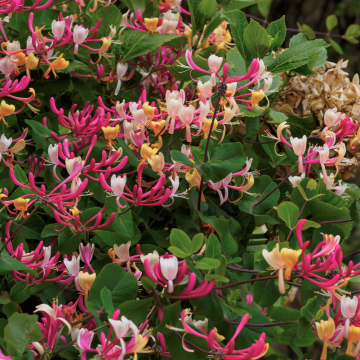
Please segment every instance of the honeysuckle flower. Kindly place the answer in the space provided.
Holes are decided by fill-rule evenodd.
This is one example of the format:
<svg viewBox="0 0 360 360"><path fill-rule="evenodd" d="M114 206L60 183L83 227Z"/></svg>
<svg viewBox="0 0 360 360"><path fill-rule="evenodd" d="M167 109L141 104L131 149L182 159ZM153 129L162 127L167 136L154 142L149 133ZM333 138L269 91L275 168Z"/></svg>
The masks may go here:
<svg viewBox="0 0 360 360"><path fill-rule="evenodd" d="M316 327L318 336L320 339L324 341L323 348L321 355L320 360L326 360L327 358L327 347L332 344L328 341L332 338L335 332L335 325L334 321L330 316L327 321L321 320L319 321L321 322L315 322Z"/></svg>
<svg viewBox="0 0 360 360"><path fill-rule="evenodd" d="M61 55L51 63L49 63L49 67L44 74L44 76L47 80L49 78L49 74L51 70L52 71L54 75L55 79L56 78L58 77L55 71L56 70L60 70L64 69L69 65L69 61L63 59L63 54L59 54Z"/></svg>
<svg viewBox="0 0 360 360"><path fill-rule="evenodd" d="M345 319L344 334L344 335L347 339L349 335L349 332L350 320L356 316L357 315L358 305L358 299L356 296L352 297L353 298L343 295L341 298L341 312Z"/></svg>
<svg viewBox="0 0 360 360"><path fill-rule="evenodd" d="M0 138L0 162L2 158L2 154L7 151L9 147L12 143L12 139L11 136L8 140L4 134L2 134Z"/></svg>
<svg viewBox="0 0 360 360"><path fill-rule="evenodd" d="M352 325L351 325L348 330L347 339L348 339L348 343L347 347L346 354L352 356L359 354L357 353L355 348L354 345L355 342L360 340L360 327L359 327ZM356 348L360 347L360 346L356 346Z"/></svg>
<svg viewBox="0 0 360 360"><path fill-rule="evenodd" d="M204 83L203 83L199 80L197 84L197 85L199 92L207 98L211 98L211 97L213 94L212 90L213 86L210 80Z"/></svg>
<svg viewBox="0 0 360 360"><path fill-rule="evenodd" d="M295 153L298 157L299 164L298 162L298 164L299 172L302 173L306 170L304 170L303 161L303 156L306 150L307 140L307 138L305 134L301 139L297 138L290 137L290 141L293 147L294 154Z"/></svg>
<svg viewBox="0 0 360 360"><path fill-rule="evenodd" d="M54 35L58 40L62 38L64 33L66 24L65 21L59 21L53 20L52 25L52 31Z"/></svg>
<svg viewBox="0 0 360 360"><path fill-rule="evenodd" d="M161 270L164 276L168 281L168 293L172 293L174 291L173 282L173 281L176 277L178 270L178 261L176 257L172 257L167 259L161 258L160 257L160 262Z"/></svg>
<svg viewBox="0 0 360 360"><path fill-rule="evenodd" d="M8 80L10 79L10 75L14 72L16 65L16 63L12 61L11 60L9 56L6 56L0 60L0 71L5 75L5 79Z"/></svg>
<svg viewBox="0 0 360 360"><path fill-rule="evenodd" d="M211 72L212 72L211 77L211 82L214 87L216 83L215 76L217 74L221 67L223 60L224 59L213 54L209 56L208 61L208 65Z"/></svg>
<svg viewBox="0 0 360 360"><path fill-rule="evenodd" d="M126 63L118 63L116 68L117 74L117 86L115 90L115 95L118 95L119 92L121 87L121 81L125 79L125 75L128 69L128 64Z"/></svg>
<svg viewBox="0 0 360 360"><path fill-rule="evenodd" d="M185 174L185 178L188 183L190 184L190 188L195 188L199 186L201 181L201 177L198 171L195 168Z"/></svg>
<svg viewBox="0 0 360 360"><path fill-rule="evenodd" d="M145 259L148 259L150 268L153 273L155 265L155 264L159 263L160 260L158 252L155 250L154 249L153 253L150 253L146 255L140 255L140 259L144 264Z"/></svg>
<svg viewBox="0 0 360 360"><path fill-rule="evenodd" d="M2 120L7 127L8 125L8 124L5 120L5 116L9 116L13 114L15 111L15 106L13 105L7 104L5 100L2 100L0 106L0 121Z"/></svg>
<svg viewBox="0 0 360 360"><path fill-rule="evenodd" d="M190 142L192 141L192 137L191 130L190 126L193 120L194 116L195 108L191 105L190 105L187 107L183 106L180 110L178 115L181 121L185 126L186 130L186 139L189 143Z"/></svg>
<svg viewBox="0 0 360 360"><path fill-rule="evenodd" d="M80 257L82 260L86 265L88 267L95 273L95 272L90 263L94 253L95 247L95 245L90 243L86 245L83 245L81 242L79 246Z"/></svg>
<svg viewBox="0 0 360 360"><path fill-rule="evenodd" d="M120 126L119 124L113 127L109 126L105 127L102 127L102 130L104 134L105 138L108 142L110 145L111 143L112 145L114 138L115 140L118 135L120 127Z"/></svg>
<svg viewBox="0 0 360 360"><path fill-rule="evenodd" d="M334 109L329 109L325 112L324 117L324 122L326 126L330 128L339 124L341 120L342 114L341 112L337 112L337 108L332 108Z"/></svg>
<svg viewBox="0 0 360 360"><path fill-rule="evenodd" d="M295 187L299 184L300 184L301 182L305 177L305 172L304 172L300 175L302 176L289 176L289 178L288 178L294 188Z"/></svg>
<svg viewBox="0 0 360 360"><path fill-rule="evenodd" d="M28 204L30 200L31 199L22 198L20 197L16 199L13 202L14 207L19 211L19 215L16 218L16 219L25 218L27 217Z"/></svg>
<svg viewBox="0 0 360 360"><path fill-rule="evenodd" d="M130 261L130 257L129 250L131 245L131 241L130 241L125 244L117 245L115 243L114 247L114 251L120 260L120 262L126 262Z"/></svg>
<svg viewBox="0 0 360 360"><path fill-rule="evenodd" d="M145 26L148 31L152 33L154 32L158 25L159 19L157 18L148 19L150 18L144 18L144 20Z"/></svg>
<svg viewBox="0 0 360 360"><path fill-rule="evenodd" d="M160 175L165 165L165 161L163 153L160 152L160 153L153 155L149 158L147 160L151 167L153 171L159 173Z"/></svg>
<svg viewBox="0 0 360 360"><path fill-rule="evenodd" d="M75 44L74 53L75 54L79 53L78 52L79 45L83 43L86 39L87 38L89 33L89 29L83 27L76 24L73 30L73 39Z"/></svg>
<svg viewBox="0 0 360 360"><path fill-rule="evenodd" d="M283 271L286 267L285 275L285 279L290 280L291 278L291 273L292 269L298 261L298 259L302 252L302 250L294 250L286 248L282 248L279 252L279 244L277 243L274 249L270 252L264 248L262 252L263 256L273 270L278 270L278 284L280 293L285 293L284 275Z"/></svg>
<svg viewBox="0 0 360 360"><path fill-rule="evenodd" d="M265 96L265 94L263 90L261 88L260 90L252 91L251 92L251 96L250 105L249 105L251 110L253 110L257 104L261 102ZM247 104L248 106L248 103Z"/></svg>
<svg viewBox="0 0 360 360"><path fill-rule="evenodd" d="M85 302L86 302L88 298L88 294L92 286L92 285L96 278L96 273L88 274L90 273L86 272L80 271L78 275L78 282L81 289L84 290L85 294Z"/></svg>

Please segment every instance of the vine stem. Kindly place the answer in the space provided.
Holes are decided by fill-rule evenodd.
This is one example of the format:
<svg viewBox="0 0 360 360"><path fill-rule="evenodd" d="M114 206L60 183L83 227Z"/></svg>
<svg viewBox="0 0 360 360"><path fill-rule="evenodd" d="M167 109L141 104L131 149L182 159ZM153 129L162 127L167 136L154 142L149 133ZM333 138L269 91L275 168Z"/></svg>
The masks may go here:
<svg viewBox="0 0 360 360"><path fill-rule="evenodd" d="M157 134L149 144L150 147L158 138L163 132L165 129L166 125L163 126L163 127Z"/></svg>
<svg viewBox="0 0 360 360"><path fill-rule="evenodd" d="M282 181L272 190L263 198L261 199L257 202L252 205L252 209L253 209L264 201L273 193L280 187L282 186L285 181L289 178L292 173L291 171L290 173L288 173Z"/></svg>
<svg viewBox="0 0 360 360"><path fill-rule="evenodd" d="M0 250L0 255L1 253L9 242L13 240L18 232L24 225L27 221L40 207L40 205L36 206L22 222L18 227L12 234L9 238L4 244Z"/></svg>
<svg viewBox="0 0 360 360"><path fill-rule="evenodd" d="M276 94L272 99L270 104L269 107L270 108L272 108L279 96L285 87L288 83L290 79L290 75L289 77L286 73L286 76L281 85L278 92Z"/></svg>
<svg viewBox="0 0 360 360"><path fill-rule="evenodd" d="M185 339L184 338L184 342L196 349L204 353L209 355L213 355L213 353L211 352L206 351L197 346L189 341ZM174 331L174 332L178 337L182 339L183 337L178 331Z"/></svg>
<svg viewBox="0 0 360 360"><path fill-rule="evenodd" d="M212 131L216 116L219 108L220 102L221 97L219 95L219 98L216 104L212 119L210 126L209 132L205 148L204 161L205 164L208 160L208 150ZM201 197L203 189L204 176L202 174L200 184L199 183L198 202L197 207L199 212L200 212L201 206ZM202 224L200 216L199 217L199 232L202 232Z"/></svg>
<svg viewBox="0 0 360 360"><path fill-rule="evenodd" d="M285 325L292 324L297 324L297 320L293 321L289 321L279 322L267 324L258 324L248 323L244 326L247 327L269 327ZM239 325L239 322L233 321L229 319L226 317L224 317L225 322L229 324L235 325Z"/></svg>
<svg viewBox="0 0 360 360"><path fill-rule="evenodd" d="M214 288L215 290L222 289L231 288L231 287L240 285L248 283L260 281L265 280L275 279L279 277L276 275L273 276L269 276L260 278L256 278L242 281L235 283L232 284L215 287Z"/></svg>

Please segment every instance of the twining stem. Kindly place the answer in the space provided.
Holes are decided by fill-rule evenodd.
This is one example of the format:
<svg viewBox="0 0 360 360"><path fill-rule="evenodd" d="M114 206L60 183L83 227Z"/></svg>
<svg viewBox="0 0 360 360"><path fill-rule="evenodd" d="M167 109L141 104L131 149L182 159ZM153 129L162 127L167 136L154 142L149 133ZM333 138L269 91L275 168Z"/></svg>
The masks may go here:
<svg viewBox="0 0 360 360"><path fill-rule="evenodd" d="M184 338L184 342L196 349L204 353L209 355L213 355L213 353L211 352L206 351L197 346L189 341L185 339ZM183 338L181 334L177 331L174 331L174 332L178 337L182 339Z"/></svg>
<svg viewBox="0 0 360 360"><path fill-rule="evenodd" d="M269 327L285 325L292 324L297 324L297 320L293 321L287 321L274 323L266 324L258 324L248 323L244 326L247 327ZM229 324L235 325L239 325L239 322L233 321L229 319L226 317L224 317L224 321Z"/></svg>
<svg viewBox="0 0 360 360"><path fill-rule="evenodd" d="M343 257L344 260L346 258L357 254L360 253L360 250L356 251L350 254Z"/></svg>
<svg viewBox="0 0 360 360"><path fill-rule="evenodd" d="M212 131L213 127L220 104L221 97L219 95L219 98L216 104L212 119L210 126L209 132L205 148L204 161L205 164L208 160L208 150ZM201 179L199 186L199 189L198 202L197 206L199 213L201 209L201 200L203 188L204 178L204 174L203 176L202 174ZM199 231L202 232L202 224L200 216L199 219Z"/></svg>
<svg viewBox="0 0 360 360"><path fill-rule="evenodd" d="M235 283L232 284L215 287L214 288L215 290L220 289L224 289L248 283L260 281L265 280L275 279L279 277L276 275L273 276L270 276L258 278L251 279L242 281Z"/></svg>
<svg viewBox="0 0 360 360"><path fill-rule="evenodd" d="M34 208L28 215L11 235L7 241L4 244L0 250L0 255L1 253L9 242L13 240L18 232L24 225L28 220L40 207L40 205L39 205L35 207Z"/></svg>
<svg viewBox="0 0 360 360"><path fill-rule="evenodd" d="M265 196L257 202L252 205L252 209L253 209L264 201L273 193L280 187L283 185L283 184L289 177L292 173L291 171L290 173L288 173L282 181L272 190Z"/></svg>
<svg viewBox="0 0 360 360"><path fill-rule="evenodd" d="M269 108L272 108L278 98L285 87L288 83L290 79L290 75L289 77L286 73L286 76L281 85L277 93L276 94L272 99L270 103Z"/></svg>
<svg viewBox="0 0 360 360"><path fill-rule="evenodd" d="M158 138L163 132L165 129L166 125L165 124L161 130L160 130L149 144L150 147Z"/></svg>

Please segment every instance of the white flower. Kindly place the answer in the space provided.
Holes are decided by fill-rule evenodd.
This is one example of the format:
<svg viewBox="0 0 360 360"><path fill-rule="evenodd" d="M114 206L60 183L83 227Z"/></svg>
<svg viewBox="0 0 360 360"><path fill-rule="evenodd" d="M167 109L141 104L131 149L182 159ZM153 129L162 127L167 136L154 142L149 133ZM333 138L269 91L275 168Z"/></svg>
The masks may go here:
<svg viewBox="0 0 360 360"><path fill-rule="evenodd" d="M187 107L183 106L180 110L178 115L181 121L184 125L189 125L192 123L194 115L195 109L192 105L190 105Z"/></svg>
<svg viewBox="0 0 360 360"><path fill-rule="evenodd" d="M300 175L302 176L289 176L289 180L291 183L293 187L295 187L301 183L301 182L305 177L305 172L304 172Z"/></svg>
<svg viewBox="0 0 360 360"><path fill-rule="evenodd" d="M55 165L59 165L58 150L58 144L52 145L51 143L48 148L48 152L51 162Z"/></svg>
<svg viewBox="0 0 360 360"><path fill-rule="evenodd" d="M79 256L77 257L73 255L71 260L69 260L65 258L64 260L64 264L71 275L72 276L78 276L80 269L80 258Z"/></svg>
<svg viewBox="0 0 360 360"><path fill-rule="evenodd" d="M149 264L151 269L151 271L153 271L156 263L159 263L159 255L157 251L155 250L154 249L153 253L150 253L146 255L140 255L140 258L143 263L146 258L149 260Z"/></svg>
<svg viewBox="0 0 360 360"><path fill-rule="evenodd" d="M129 108L131 112L134 119L135 124L138 125L142 126L146 124L147 120L146 114L142 108L138 109L138 104L135 102L130 102L129 104Z"/></svg>
<svg viewBox="0 0 360 360"><path fill-rule="evenodd" d="M7 139L5 135L3 133L0 138L0 162L2 158L2 153L6 151L8 149L12 142L12 138Z"/></svg>
<svg viewBox="0 0 360 360"><path fill-rule="evenodd" d="M73 171L75 163L82 163L82 160L80 156L72 159L66 158L65 161L66 168L69 175L71 175ZM79 174L82 168L81 166L81 169L79 170ZM50 154L49 155L50 157Z"/></svg>
<svg viewBox="0 0 360 360"><path fill-rule="evenodd" d="M73 37L74 43L78 45L79 44L83 43L87 37L89 32L89 29L83 27L78 25L75 25L73 32Z"/></svg>
<svg viewBox="0 0 360 360"><path fill-rule="evenodd" d="M173 257L165 259L166 258L160 258L160 261L161 271L163 275L168 281L168 293L172 293L174 290L173 284L173 280L176 278L178 270L178 260L174 255Z"/></svg>
<svg viewBox="0 0 360 360"><path fill-rule="evenodd" d="M290 141L293 146L293 150L296 155L301 156L305 153L306 149L307 142L307 138L305 134L303 137L299 139L300 138L294 137L296 138L290 137Z"/></svg>
<svg viewBox="0 0 360 360"><path fill-rule="evenodd" d="M113 327L115 333L117 338L120 339L124 338L129 333L127 332L131 329L134 335L134 339L135 343L136 343L139 331L135 324L130 320L123 316L122 315L121 320L115 320L110 318L109 321Z"/></svg>
<svg viewBox="0 0 360 360"><path fill-rule="evenodd" d="M126 175L122 176L124 177L118 176L117 177L114 173L111 178L111 188L113 192L117 197L121 197L127 180Z"/></svg>
<svg viewBox="0 0 360 360"><path fill-rule="evenodd" d="M120 260L122 262L126 262L130 260L129 250L131 245L131 241L127 242L129 243L123 244L122 244L119 246L115 244L114 247L114 251L117 256Z"/></svg>
<svg viewBox="0 0 360 360"><path fill-rule="evenodd" d="M329 109L325 112L324 119L325 124L327 127L331 127L338 124L341 119L342 114L341 112L337 112L337 108L332 108L334 109Z"/></svg>
<svg viewBox="0 0 360 360"><path fill-rule="evenodd" d="M201 83L203 82L199 80L197 85L200 92L202 94L206 97L209 98L213 95L212 89L213 85L212 85L210 80L204 83Z"/></svg>
<svg viewBox="0 0 360 360"><path fill-rule="evenodd" d="M210 55L208 59L208 64L210 69L213 73L217 73L219 70L223 61L223 58L221 57L219 57L213 54L214 55Z"/></svg>
<svg viewBox="0 0 360 360"><path fill-rule="evenodd" d="M5 75L5 79L8 81L10 78L10 76L14 70L16 65L16 63L10 60L11 59L7 56L5 56L0 62L0 71Z"/></svg>
<svg viewBox="0 0 360 360"><path fill-rule="evenodd" d="M64 33L65 27L65 21L59 21L53 20L52 25L52 31L54 35L58 40L62 38Z"/></svg>
<svg viewBox="0 0 360 360"><path fill-rule="evenodd" d="M124 80L124 77L128 69L128 65L127 63L121 64L123 63L118 63L116 68L117 70L117 79L118 81L117 86L115 90L115 95L118 95L119 91L121 87L121 80Z"/></svg>

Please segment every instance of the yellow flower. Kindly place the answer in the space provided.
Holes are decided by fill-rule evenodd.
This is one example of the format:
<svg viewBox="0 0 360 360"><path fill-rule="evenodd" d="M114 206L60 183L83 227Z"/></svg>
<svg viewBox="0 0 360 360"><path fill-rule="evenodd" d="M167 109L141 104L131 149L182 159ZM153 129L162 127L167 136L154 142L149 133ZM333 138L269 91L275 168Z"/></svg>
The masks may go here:
<svg viewBox="0 0 360 360"><path fill-rule="evenodd" d="M353 356L354 346L353 346L355 341L358 341L360 338L360 328L353 325L352 324L349 328L348 335L348 344L346 352L347 355Z"/></svg>
<svg viewBox="0 0 360 360"><path fill-rule="evenodd" d="M100 61L102 57L108 58L109 56L110 55L106 55L107 50L108 50L111 45L112 41L112 38L110 37L107 38L105 37L102 38L103 43L100 49L99 50L99 57L96 63L95 64L99 62Z"/></svg>
<svg viewBox="0 0 360 360"><path fill-rule="evenodd" d="M142 145L140 151L140 156L141 156L143 160L147 161L149 159L158 152L158 148L153 148L147 144L146 143Z"/></svg>
<svg viewBox="0 0 360 360"><path fill-rule="evenodd" d="M35 57L33 53L30 53L25 59L26 74L30 77L30 70L31 70L35 69L38 65L39 61L39 59Z"/></svg>
<svg viewBox="0 0 360 360"><path fill-rule="evenodd" d="M13 114L15 110L15 107L16 106L7 104L5 100L2 100L0 106L0 120L3 120L6 126L8 126L8 124L5 120L4 118L5 116L9 116Z"/></svg>
<svg viewBox="0 0 360 360"><path fill-rule="evenodd" d="M106 139L111 145L112 141L112 140L116 139L117 136L119 132L120 126L119 124L114 127L108 126L106 127L102 127L103 132Z"/></svg>
<svg viewBox="0 0 360 360"><path fill-rule="evenodd" d="M146 351L142 351L145 347L148 342L149 338L148 337L144 337L140 334L138 334L137 341L132 351L134 354L134 360L137 360L138 358L138 357L137 353L148 352Z"/></svg>
<svg viewBox="0 0 360 360"><path fill-rule="evenodd" d="M204 139L207 139L209 135L211 123L212 123L212 120L205 120L203 126L204 135ZM213 131L215 130L218 124L217 120L215 120L213 125L212 130Z"/></svg>
<svg viewBox="0 0 360 360"><path fill-rule="evenodd" d="M80 271L78 277L79 286L85 291L85 302L87 301L88 297L88 293L90 290L94 281L95 281L96 277L96 273L90 274L87 272Z"/></svg>
<svg viewBox="0 0 360 360"><path fill-rule="evenodd" d="M153 120L154 116L154 112L156 108L151 106L149 106L149 102L145 102L142 106L142 110L143 109L145 114L149 120ZM163 120L164 122L166 121L164 120Z"/></svg>
<svg viewBox="0 0 360 360"><path fill-rule="evenodd" d="M153 171L158 173L161 172L164 167L165 163L165 161L163 153L160 152L158 155L152 155L150 159L149 157L147 160L149 163Z"/></svg>
<svg viewBox="0 0 360 360"><path fill-rule="evenodd" d="M157 134L163 129L166 123L165 119L160 121L151 121L149 125L149 127L153 130L155 135L159 135ZM145 113L147 116L146 112Z"/></svg>
<svg viewBox="0 0 360 360"><path fill-rule="evenodd" d="M320 320L320 322L315 322L316 327L319 339L324 341L323 349L321 355L320 360L326 360L327 358L327 348L329 344L329 339L334 335L335 331L335 324L333 319L329 317L328 321Z"/></svg>
<svg viewBox="0 0 360 360"><path fill-rule="evenodd" d="M70 210L73 216L75 217L79 215L80 213L80 212L74 205Z"/></svg>
<svg viewBox="0 0 360 360"><path fill-rule="evenodd" d="M303 250L295 250L286 248L282 248L280 252L280 256L283 263L287 268L285 272L285 276L284 276L286 280L290 280L291 278L291 273L292 269L296 264L300 255L301 255L302 251Z"/></svg>
<svg viewBox="0 0 360 360"><path fill-rule="evenodd" d="M145 26L147 29L149 31L153 33L156 28L157 28L159 18L155 18L149 19L150 18L145 18L144 20Z"/></svg>
<svg viewBox="0 0 360 360"><path fill-rule="evenodd" d="M28 208L28 204L30 200L31 199L25 199L20 197L20 198L15 199L13 204L16 209L20 211L20 213L16 218L16 220L20 219L22 217L26 218L28 214L26 212Z"/></svg>
<svg viewBox="0 0 360 360"><path fill-rule="evenodd" d="M191 188L199 186L201 181L201 177L197 170L193 168L191 171L186 173L185 176L186 181L189 183Z"/></svg>
<svg viewBox="0 0 360 360"><path fill-rule="evenodd" d="M219 343L220 342L224 340L225 338L225 337L219 334L216 327L214 327L214 329L215 335L214 340Z"/></svg>
<svg viewBox="0 0 360 360"><path fill-rule="evenodd" d="M250 103L252 109L254 109L257 104L265 97L265 95L264 91L260 89L261 90L256 91L252 91Z"/></svg>
<svg viewBox="0 0 360 360"><path fill-rule="evenodd" d="M60 70L64 69L69 65L69 61L68 61L63 58L63 54L60 55L60 56L51 63L49 68L46 71L44 75L47 80L48 80L50 71L52 71L54 75L55 79L56 78L58 77L55 71L56 70Z"/></svg>
<svg viewBox="0 0 360 360"><path fill-rule="evenodd" d="M35 32L37 37L40 41L40 42L45 43L45 40L42 34L42 30L46 27L44 26L40 28L39 29L37 25L35 28Z"/></svg>

